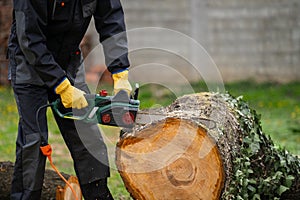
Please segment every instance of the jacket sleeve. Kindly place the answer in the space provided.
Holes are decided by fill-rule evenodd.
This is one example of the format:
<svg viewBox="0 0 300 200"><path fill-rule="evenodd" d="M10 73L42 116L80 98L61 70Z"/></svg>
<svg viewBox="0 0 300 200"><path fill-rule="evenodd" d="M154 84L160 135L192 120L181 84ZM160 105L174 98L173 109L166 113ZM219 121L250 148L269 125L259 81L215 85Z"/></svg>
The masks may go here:
<svg viewBox="0 0 300 200"><path fill-rule="evenodd" d="M94 14L95 24L97 32L99 33L100 41L102 43L104 52L106 65L109 71L113 73L127 68L129 67L128 52L128 44L127 40L126 29L124 19L124 14L122 6L120 0L97 0L97 6L96 10Z"/></svg>
<svg viewBox="0 0 300 200"><path fill-rule="evenodd" d="M61 67L57 63L54 59L53 55L48 49L46 43L46 37L44 34L47 24L47 1L43 0L14 0L14 8L16 24L16 29L18 41L20 48L24 55L28 63L33 66L35 70L48 87L52 87L56 85L65 75L65 73Z"/></svg>

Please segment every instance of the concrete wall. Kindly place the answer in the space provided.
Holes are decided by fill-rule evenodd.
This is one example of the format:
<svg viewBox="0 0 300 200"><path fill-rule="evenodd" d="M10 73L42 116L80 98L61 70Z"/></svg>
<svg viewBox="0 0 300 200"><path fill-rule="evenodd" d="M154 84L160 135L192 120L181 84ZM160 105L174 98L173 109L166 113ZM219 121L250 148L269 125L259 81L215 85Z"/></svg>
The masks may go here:
<svg viewBox="0 0 300 200"><path fill-rule="evenodd" d="M178 31L187 35L196 40L204 47L215 62L225 81L231 81L245 79L255 79L259 81L276 81L283 82L300 79L300 0L294 0L194 0L123 0L123 4L126 15L127 28L130 29L153 26L166 28ZM143 53L132 52L132 63L135 65L151 62L151 58L159 58L154 60L171 66L177 68L181 67L181 72L192 79L199 78L189 66L180 59L175 59L171 56L159 56L158 50L156 53L144 51ZM167 35L163 34L144 36L148 34L134 34L134 38L130 36L130 41L138 46L146 40L151 40L152 43L169 45L173 47L165 47L165 49L174 49L176 44L179 53L181 51L196 62L201 63L203 59L201 56L197 56L198 52L187 43L177 44L177 41L171 41L167 44L165 41L169 39Z"/></svg>
<svg viewBox="0 0 300 200"><path fill-rule="evenodd" d="M188 34L190 31L191 18L190 7L190 0L122 0L123 6L125 11L127 24L128 29L144 27L149 26L155 26L167 28L172 29Z"/></svg>
<svg viewBox="0 0 300 200"><path fill-rule="evenodd" d="M300 79L300 0L295 0L122 0L129 32L130 58L133 67L147 64L150 72L152 65L163 65L172 67L191 80L196 80L210 76L217 76L215 72L210 70L214 67L205 53L205 49L216 64L224 80L228 81L241 80L250 78L260 81L274 81L285 82ZM5 52L11 17L11 0L1 0L0 5L0 60L1 80L6 80L6 67ZM172 81L177 78L168 76L168 72L161 72L161 76ZM100 65L104 63L104 58L97 53L93 56L101 60ZM167 29L147 29L142 27L161 27ZM200 73L193 68L194 64L199 64ZM203 46L202 50L196 45L193 39ZM98 37L92 32L94 44ZM148 76L147 72L139 76ZM191 37L186 39L185 35Z"/></svg>
<svg viewBox="0 0 300 200"><path fill-rule="evenodd" d="M207 46L210 52L226 79L241 79L253 77L259 80L273 80L277 81L300 80L300 11L300 1L290 0L250 0L229 0L225 1L207 1L208 11L208 30L209 34Z"/></svg>
<svg viewBox="0 0 300 200"><path fill-rule="evenodd" d="M145 73L140 73L148 77L152 70L156 70L156 72L151 73L154 76L161 76L157 79L163 79L166 81L175 82L179 80L174 74L179 73L189 80L198 80L201 78L190 62L192 55L191 43L183 36L186 35L190 36L192 29L192 23L191 2L187 0L122 0L125 12L126 22L129 33L128 32L130 51L130 59L133 67L144 65L148 65L146 67ZM158 68L166 68L157 72L157 67ZM165 69L169 66L173 68L174 70ZM150 27L158 27L163 29L148 28ZM142 77L141 79L146 79L146 77Z"/></svg>

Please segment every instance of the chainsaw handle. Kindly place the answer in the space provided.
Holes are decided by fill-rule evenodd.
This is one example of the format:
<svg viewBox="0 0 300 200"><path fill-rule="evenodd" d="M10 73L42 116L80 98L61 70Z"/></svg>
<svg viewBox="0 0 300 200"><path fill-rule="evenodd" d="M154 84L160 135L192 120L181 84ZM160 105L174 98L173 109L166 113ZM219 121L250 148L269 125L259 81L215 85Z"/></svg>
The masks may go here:
<svg viewBox="0 0 300 200"><path fill-rule="evenodd" d="M76 120L94 120L87 117L89 116L89 115L92 110L93 110L95 103L94 98L95 100L95 94L86 94L84 95L88 103L88 107L82 109L85 109L85 113L83 115L77 116L72 113L74 112L70 112L62 113L59 108L63 105L60 99L55 100L57 101L52 102L52 108L55 113L60 117L62 118L66 118Z"/></svg>

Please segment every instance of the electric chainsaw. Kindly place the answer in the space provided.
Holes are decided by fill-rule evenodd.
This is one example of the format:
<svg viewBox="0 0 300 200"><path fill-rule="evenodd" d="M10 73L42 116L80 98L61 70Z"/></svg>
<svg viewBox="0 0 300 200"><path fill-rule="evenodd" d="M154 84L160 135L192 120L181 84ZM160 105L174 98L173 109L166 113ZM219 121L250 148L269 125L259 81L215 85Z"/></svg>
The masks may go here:
<svg viewBox="0 0 300 200"><path fill-rule="evenodd" d="M89 122L98 123L104 125L121 127L128 128L132 128L135 124L139 124L143 125L166 118L166 115L158 115L140 112L139 111L140 101L138 100L139 86L137 83L134 93L129 97L126 91L122 90L114 96L108 96L106 90L102 90L97 94L90 94L84 95L88 103L88 107L83 109L84 111L79 110L79 111L74 110L71 112L63 113L60 108L64 106L59 99L52 103L51 105L53 109L59 116L63 118L67 118L75 120L83 120ZM75 111L81 114L74 114Z"/></svg>
<svg viewBox="0 0 300 200"><path fill-rule="evenodd" d="M126 128L132 128L136 124L143 125L152 123L156 121L162 120L170 116L167 115L154 113L150 113L146 111L139 111L140 102L138 99L139 87L137 84L133 95L129 96L126 91L122 90L114 96L108 96L106 90L102 90L97 94L91 94L85 95L88 103L88 107L81 110L74 110L71 112L64 113L59 110L63 105L59 99L52 103L51 105L53 109L59 116L63 118L67 118L77 120L83 120L89 122L98 123L104 125L121 127ZM205 126L211 129L216 127L216 123L210 120L203 118L198 118Z"/></svg>
<svg viewBox="0 0 300 200"><path fill-rule="evenodd" d="M114 96L108 96L107 91L102 89L98 94L90 94L84 95L88 103L88 107L81 110L69 112L65 113L61 112L61 108L62 104L59 99L52 103L52 108L59 116L63 118L67 118L77 120L83 120L87 122L95 122L103 125L114 126L129 128L133 127L136 119L137 113L139 109L140 102L137 98L139 89L138 86L130 98L126 91L122 90Z"/></svg>

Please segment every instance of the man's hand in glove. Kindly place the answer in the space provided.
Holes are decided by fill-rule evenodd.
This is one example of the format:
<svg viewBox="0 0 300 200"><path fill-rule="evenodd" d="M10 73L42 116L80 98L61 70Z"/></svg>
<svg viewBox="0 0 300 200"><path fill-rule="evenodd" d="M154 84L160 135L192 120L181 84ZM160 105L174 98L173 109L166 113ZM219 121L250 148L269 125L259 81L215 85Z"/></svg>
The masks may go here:
<svg viewBox="0 0 300 200"><path fill-rule="evenodd" d="M65 108L71 108L71 107L79 109L86 107L88 104L84 96L85 93L71 85L71 84L67 78L65 78L55 89L56 94L59 94L61 98L62 104L63 104Z"/></svg>
<svg viewBox="0 0 300 200"><path fill-rule="evenodd" d="M114 81L114 94L117 94L120 90L124 90L130 95L132 88L128 80L128 70L126 70L116 73L113 74L112 77Z"/></svg>

